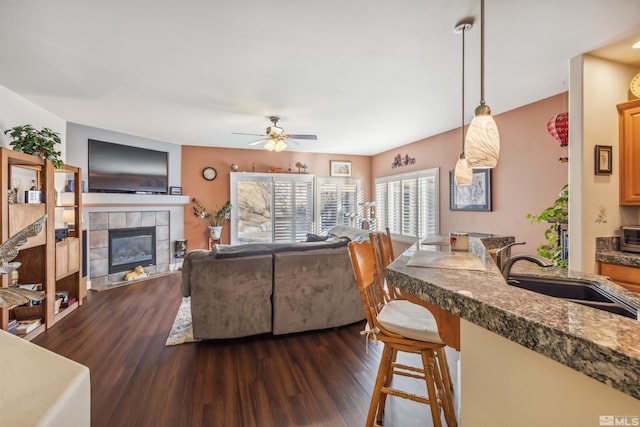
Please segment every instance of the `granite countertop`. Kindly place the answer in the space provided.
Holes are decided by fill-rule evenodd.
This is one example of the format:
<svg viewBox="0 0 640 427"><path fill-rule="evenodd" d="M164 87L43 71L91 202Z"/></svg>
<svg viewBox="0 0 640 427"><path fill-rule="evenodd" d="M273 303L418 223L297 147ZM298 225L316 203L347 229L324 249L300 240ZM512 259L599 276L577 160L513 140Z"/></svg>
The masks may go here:
<svg viewBox="0 0 640 427"><path fill-rule="evenodd" d="M609 263L629 266L640 267L640 253L633 253L619 250L619 236L612 237L596 237L596 261L606 262Z"/></svg>
<svg viewBox="0 0 640 427"><path fill-rule="evenodd" d="M505 242L504 238L484 238L472 237L470 251L476 254L484 264L487 271L476 271L434 268L408 267L407 262L416 250L437 250L436 246L423 246L418 242L408 249L388 267L388 279L397 287L423 300L436 305L462 318L552 359L640 400L640 325L639 321L578 304L521 289L508 285L488 253L487 249L499 247ZM545 271L526 261L515 262L512 272L522 274L547 275L594 280L640 304L640 296L617 285L605 277L557 269Z"/></svg>

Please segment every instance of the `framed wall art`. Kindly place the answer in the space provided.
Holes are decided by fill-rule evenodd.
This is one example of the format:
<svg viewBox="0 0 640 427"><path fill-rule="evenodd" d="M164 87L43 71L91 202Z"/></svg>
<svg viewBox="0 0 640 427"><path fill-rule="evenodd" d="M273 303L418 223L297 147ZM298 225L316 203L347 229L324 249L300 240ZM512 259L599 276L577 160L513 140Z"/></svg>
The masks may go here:
<svg viewBox="0 0 640 427"><path fill-rule="evenodd" d="M351 161L342 161L330 160L330 176L335 177L351 177L352 171L352 166Z"/></svg>
<svg viewBox="0 0 640 427"><path fill-rule="evenodd" d="M594 166L595 170L594 171L595 175L612 175L612 146L596 145L594 152L594 160L595 164Z"/></svg>
<svg viewBox="0 0 640 427"><path fill-rule="evenodd" d="M450 210L455 211L491 211L492 207L491 198L492 200L491 189L491 169L474 169L472 181L471 185L467 185L459 186L455 184L454 172L452 169L449 173L450 191Z"/></svg>

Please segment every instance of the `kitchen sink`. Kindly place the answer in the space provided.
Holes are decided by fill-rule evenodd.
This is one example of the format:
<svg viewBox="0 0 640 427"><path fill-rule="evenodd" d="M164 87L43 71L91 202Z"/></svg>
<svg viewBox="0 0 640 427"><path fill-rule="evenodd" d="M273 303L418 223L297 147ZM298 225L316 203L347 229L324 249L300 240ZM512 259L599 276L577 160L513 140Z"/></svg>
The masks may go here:
<svg viewBox="0 0 640 427"><path fill-rule="evenodd" d="M624 316L629 318L638 319L638 312L640 304L636 303L600 284L589 280L556 278L522 275L513 274L509 276L507 282L509 285L588 306Z"/></svg>

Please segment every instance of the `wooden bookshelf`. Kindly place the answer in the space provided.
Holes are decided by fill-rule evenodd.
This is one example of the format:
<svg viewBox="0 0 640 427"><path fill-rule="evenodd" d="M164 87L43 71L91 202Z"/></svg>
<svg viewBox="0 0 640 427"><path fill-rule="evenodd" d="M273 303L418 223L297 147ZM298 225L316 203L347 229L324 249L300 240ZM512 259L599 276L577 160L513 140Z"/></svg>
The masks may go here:
<svg viewBox="0 0 640 427"><path fill-rule="evenodd" d="M52 326L80 305L86 295L86 282L82 276L81 256L82 252L82 237L73 232L65 242L55 242L55 226L57 210L66 207L56 206L54 179L56 173L63 173L76 182L73 203L69 208L73 210L78 223L82 217L81 200L81 169L65 164L62 169L55 169L50 161L4 148L0 148L0 188L10 189L11 175L15 168L26 169L35 175L34 181L43 193L42 203L9 203L6 191L0 199L0 241L4 242L16 233L42 216L47 213L47 219L42 231L36 236L32 237L21 247L15 260L22 264L18 270L20 283L40 283L46 296L42 303L41 325L23 338L30 340ZM76 302L55 314L56 292L57 290L66 290L70 298L76 298ZM0 309L0 327L7 331L9 321L15 317L12 309ZM9 275L1 275L0 286L9 287Z"/></svg>

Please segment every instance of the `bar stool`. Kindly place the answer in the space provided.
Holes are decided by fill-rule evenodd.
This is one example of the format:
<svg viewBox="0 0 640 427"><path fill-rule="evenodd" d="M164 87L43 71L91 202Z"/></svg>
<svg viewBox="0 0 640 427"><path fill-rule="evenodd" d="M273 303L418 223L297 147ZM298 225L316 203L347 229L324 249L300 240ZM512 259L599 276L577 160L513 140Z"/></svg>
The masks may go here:
<svg viewBox="0 0 640 427"><path fill-rule="evenodd" d="M395 260L391 237L389 228L387 226L384 233L369 233L370 241L374 242L379 264L381 281L388 297L388 299L403 299L399 291L392 285L386 281L386 273L388 265Z"/></svg>
<svg viewBox="0 0 640 427"><path fill-rule="evenodd" d="M441 416L443 412L448 427L457 426L453 405L452 388L444 349L445 345L440 338L435 319L426 308L405 300L387 300L381 293L380 268L375 248L375 241L371 241L351 242L348 248L363 303L365 313L369 326L369 333L375 334L376 338L384 343L384 346L367 417L366 426L380 426L383 420L386 399L388 395L404 398L429 405L434 426L441 427ZM425 381L427 391L426 396L406 392L392 386L393 375L400 375ZM399 352L420 354L422 366L412 366L395 362Z"/></svg>

